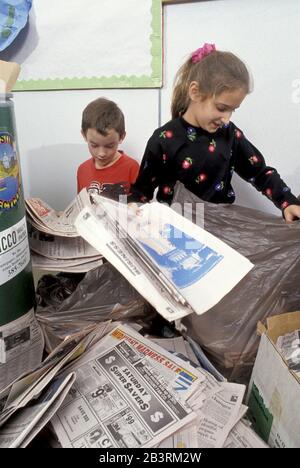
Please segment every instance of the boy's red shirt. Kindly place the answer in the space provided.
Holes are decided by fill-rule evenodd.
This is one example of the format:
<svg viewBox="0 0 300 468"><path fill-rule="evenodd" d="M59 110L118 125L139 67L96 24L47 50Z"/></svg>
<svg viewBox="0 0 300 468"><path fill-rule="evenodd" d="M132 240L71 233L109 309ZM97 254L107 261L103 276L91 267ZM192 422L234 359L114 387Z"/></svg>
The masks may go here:
<svg viewBox="0 0 300 468"><path fill-rule="evenodd" d="M77 189L78 193L84 188L98 189L100 193L113 190L115 195L128 194L130 190L130 185L134 183L137 177L139 170L139 163L134 159L124 153L124 152L120 151L121 157L112 165L106 168L96 169L93 159L91 158L80 165L77 171Z"/></svg>

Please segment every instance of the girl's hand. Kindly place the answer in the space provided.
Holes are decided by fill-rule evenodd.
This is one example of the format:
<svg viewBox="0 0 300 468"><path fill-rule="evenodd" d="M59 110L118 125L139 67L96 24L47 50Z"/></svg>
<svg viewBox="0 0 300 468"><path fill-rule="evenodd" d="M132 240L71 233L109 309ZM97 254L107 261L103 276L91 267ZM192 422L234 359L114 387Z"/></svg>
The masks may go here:
<svg viewBox="0 0 300 468"><path fill-rule="evenodd" d="M283 210L284 217L286 222L289 223L296 220L300 220L300 205L289 205L288 207Z"/></svg>
<svg viewBox="0 0 300 468"><path fill-rule="evenodd" d="M141 216L142 214L141 209L140 211L140 207L137 203L133 202L131 202L127 204L127 205L129 212L130 215Z"/></svg>

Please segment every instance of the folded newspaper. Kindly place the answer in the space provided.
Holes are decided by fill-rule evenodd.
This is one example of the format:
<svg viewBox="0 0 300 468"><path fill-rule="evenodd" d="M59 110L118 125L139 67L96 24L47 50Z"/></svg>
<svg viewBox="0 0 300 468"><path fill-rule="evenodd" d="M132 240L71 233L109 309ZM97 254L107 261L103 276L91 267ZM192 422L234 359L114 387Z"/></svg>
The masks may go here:
<svg viewBox="0 0 300 468"><path fill-rule="evenodd" d="M84 188L67 207L63 212L58 212L51 207L44 201L39 198L27 198L25 201L27 215L31 225L35 227L39 231L54 235L68 237L77 237L78 235L74 225L74 220L80 211L85 206L91 206L89 195Z"/></svg>
<svg viewBox="0 0 300 468"><path fill-rule="evenodd" d="M62 212L58 212L53 209L45 202L38 198L26 198L27 221L29 242L30 246L32 266L37 269L41 270L67 272L86 272L99 266L102 264L102 256L83 239L79 236L73 223L76 217L84 206L91 206L89 195L86 190L82 190L75 198L69 206Z"/></svg>
<svg viewBox="0 0 300 468"><path fill-rule="evenodd" d="M9 448L26 447L29 443L43 427L55 413L66 397L75 380L75 373L71 373L63 378L54 378L43 390L36 399L33 400L27 407L13 415L5 426L0 429L0 448Z"/></svg>
<svg viewBox="0 0 300 468"><path fill-rule="evenodd" d="M54 429L63 447L85 448L94 447L102 448L153 447L196 419L196 414L187 403L188 398L195 393L204 377L187 363L156 345L125 325L119 325L98 341L83 355L66 369L66 373L76 372L76 380L73 387L65 401L51 420Z"/></svg>
<svg viewBox="0 0 300 468"><path fill-rule="evenodd" d="M145 299L149 301L164 318L170 321L179 319L193 312L203 314L219 302L254 266L251 262L226 244L165 205L156 202L143 205L136 213L125 204L115 202L99 196L93 196L94 206L84 206L74 223L79 234L105 257L136 289Z"/></svg>

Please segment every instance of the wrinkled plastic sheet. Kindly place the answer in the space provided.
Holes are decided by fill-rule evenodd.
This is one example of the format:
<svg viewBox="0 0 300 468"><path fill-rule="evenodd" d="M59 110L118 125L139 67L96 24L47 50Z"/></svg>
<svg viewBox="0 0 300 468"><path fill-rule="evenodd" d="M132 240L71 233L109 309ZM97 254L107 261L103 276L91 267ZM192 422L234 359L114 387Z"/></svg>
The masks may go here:
<svg viewBox="0 0 300 468"><path fill-rule="evenodd" d="M0 51L2 51L8 47L14 40L27 23L28 15L32 5L32 0L0 0Z"/></svg>
<svg viewBox="0 0 300 468"><path fill-rule="evenodd" d="M278 216L269 214L256 210L235 205L215 204L204 202L190 192L181 183L176 184L172 207L175 211L180 212L185 204L185 215L246 257L253 263L254 267L239 284L214 307L201 316L191 314L183 319L182 323L187 329L186 333L199 343L211 361L224 376L232 381L248 383L260 340L256 332L258 320L263 322L269 316L300 309L300 222L286 224L278 210ZM204 203L204 220L201 216L202 209L196 208L197 203Z"/></svg>
<svg viewBox="0 0 300 468"><path fill-rule="evenodd" d="M44 332L46 347L46 351L50 352L57 345L68 335L75 333L92 324L108 320L137 323L143 327L150 326L157 314L151 306L145 301L122 275L110 263L104 263L103 265L86 273L82 280L80 275L76 285L76 275L56 277L52 275L47 275L41 278L37 287L37 302L36 317Z"/></svg>

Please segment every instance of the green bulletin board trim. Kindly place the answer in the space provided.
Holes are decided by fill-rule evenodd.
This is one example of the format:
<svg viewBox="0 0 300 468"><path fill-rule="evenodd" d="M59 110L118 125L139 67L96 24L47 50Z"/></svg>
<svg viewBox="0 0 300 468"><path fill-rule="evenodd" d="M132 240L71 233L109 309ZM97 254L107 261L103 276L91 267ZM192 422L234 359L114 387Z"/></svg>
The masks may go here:
<svg viewBox="0 0 300 468"><path fill-rule="evenodd" d="M158 88L162 87L162 7L161 0L152 0L152 5L151 10L152 20L151 24L152 32L150 37L151 41L151 54L152 58L151 65L152 71L151 75L144 75L140 76L132 75L122 75L120 76L114 75L107 77L103 76L87 78L71 78L57 79L35 80L18 80L13 90L14 91L54 90L79 89L108 88Z"/></svg>

